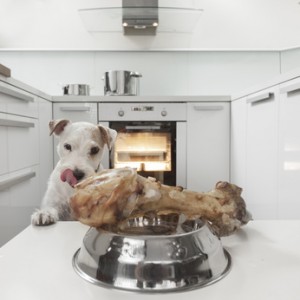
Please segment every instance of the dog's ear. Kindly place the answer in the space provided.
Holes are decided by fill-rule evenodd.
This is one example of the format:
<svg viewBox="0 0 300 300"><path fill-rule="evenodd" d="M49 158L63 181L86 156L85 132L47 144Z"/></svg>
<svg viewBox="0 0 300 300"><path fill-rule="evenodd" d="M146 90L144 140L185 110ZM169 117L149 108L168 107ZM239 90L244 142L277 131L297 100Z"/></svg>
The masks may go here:
<svg viewBox="0 0 300 300"><path fill-rule="evenodd" d="M50 135L54 134L59 136L64 129L64 127L68 124L72 122L69 120L61 119L59 120L51 120L49 123Z"/></svg>
<svg viewBox="0 0 300 300"><path fill-rule="evenodd" d="M108 145L108 147L110 151L114 143L117 136L117 131L116 131L112 129L102 125L98 125L99 130L104 143Z"/></svg>

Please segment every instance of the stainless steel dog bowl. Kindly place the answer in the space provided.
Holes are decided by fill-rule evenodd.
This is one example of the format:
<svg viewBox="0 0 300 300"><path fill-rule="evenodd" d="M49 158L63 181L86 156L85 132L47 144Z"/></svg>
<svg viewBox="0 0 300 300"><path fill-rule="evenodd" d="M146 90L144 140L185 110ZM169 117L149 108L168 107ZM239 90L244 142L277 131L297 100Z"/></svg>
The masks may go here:
<svg viewBox="0 0 300 300"><path fill-rule="evenodd" d="M73 256L73 267L78 274L89 282L105 287L144 292L162 292L181 291L205 286L213 283L222 278L229 272L231 264L231 258L228 252L222 248L220 239L213 233L208 224L201 220L180 222L182 221L159 218L150 219L145 217L141 217L130 221L124 232L116 232L111 228L107 230L92 228L85 235L82 246Z"/></svg>

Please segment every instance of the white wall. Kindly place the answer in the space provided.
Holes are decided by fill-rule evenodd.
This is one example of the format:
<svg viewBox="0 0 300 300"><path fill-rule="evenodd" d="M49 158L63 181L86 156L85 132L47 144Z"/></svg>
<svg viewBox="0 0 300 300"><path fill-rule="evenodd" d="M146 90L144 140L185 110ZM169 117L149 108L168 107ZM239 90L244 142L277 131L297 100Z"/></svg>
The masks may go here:
<svg viewBox="0 0 300 300"><path fill-rule="evenodd" d="M214 52L198 51L190 52L182 51L148 52L144 51L136 52L113 52L91 51L0 51L0 62L11 69L13 77L52 95L62 95L61 85L71 83L86 83L92 86L91 95L103 95L103 84L102 77L105 71L112 70L130 70L142 72L141 85L141 95L214 95L219 94L228 95L241 91L250 86L255 85L272 78L280 73L280 57L279 52L234 52L226 51Z"/></svg>
<svg viewBox="0 0 300 300"><path fill-rule="evenodd" d="M283 73L291 71L295 69L299 69L300 67L300 48L296 48L294 49L283 51L281 53L281 72Z"/></svg>

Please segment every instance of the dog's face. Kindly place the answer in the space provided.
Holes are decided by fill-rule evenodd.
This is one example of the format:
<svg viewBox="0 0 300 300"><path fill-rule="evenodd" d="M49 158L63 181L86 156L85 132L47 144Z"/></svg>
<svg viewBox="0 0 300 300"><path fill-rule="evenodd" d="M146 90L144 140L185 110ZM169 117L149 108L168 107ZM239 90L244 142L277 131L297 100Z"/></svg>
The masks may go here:
<svg viewBox="0 0 300 300"><path fill-rule="evenodd" d="M54 120L49 123L50 130L50 134L54 133L59 138L59 142L57 147L57 151L60 158L59 166L59 170L61 173L61 178L63 181L67 181L72 185L66 178L65 170L70 170L74 179L74 184L83 179L94 174L98 170L106 145L110 150L117 135L116 131L100 125L95 125L85 122L77 122L73 123L68 120Z"/></svg>

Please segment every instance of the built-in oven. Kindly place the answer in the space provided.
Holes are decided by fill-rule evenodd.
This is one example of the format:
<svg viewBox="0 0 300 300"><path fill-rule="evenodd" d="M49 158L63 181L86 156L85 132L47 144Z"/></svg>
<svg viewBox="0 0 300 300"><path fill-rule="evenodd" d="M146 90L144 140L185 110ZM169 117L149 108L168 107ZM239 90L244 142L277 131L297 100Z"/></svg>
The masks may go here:
<svg viewBox="0 0 300 300"><path fill-rule="evenodd" d="M146 177L154 177L162 183L170 185L178 185L186 187L186 103L125 103L99 103L99 117L100 123L116 130L118 135L113 148L109 156L108 166L111 168L119 168L129 166L137 169L138 173Z"/></svg>

